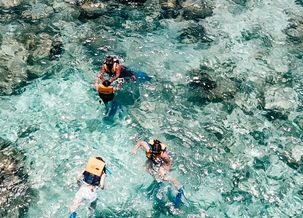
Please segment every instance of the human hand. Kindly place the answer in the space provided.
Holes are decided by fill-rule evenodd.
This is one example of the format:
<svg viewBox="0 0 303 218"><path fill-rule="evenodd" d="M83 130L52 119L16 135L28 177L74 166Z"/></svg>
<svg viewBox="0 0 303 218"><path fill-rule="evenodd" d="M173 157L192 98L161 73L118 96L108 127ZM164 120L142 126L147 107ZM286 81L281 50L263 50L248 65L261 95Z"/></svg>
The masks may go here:
<svg viewBox="0 0 303 218"><path fill-rule="evenodd" d="M94 88L95 86L95 88L98 92L99 83L96 82Z"/></svg>
<svg viewBox="0 0 303 218"><path fill-rule="evenodd" d="M123 82L124 84L124 78L119 78L118 81L118 83L122 84Z"/></svg>
<svg viewBox="0 0 303 218"><path fill-rule="evenodd" d="M136 147L135 149L134 147L131 151L132 154L135 155L136 155L137 151Z"/></svg>
<svg viewBox="0 0 303 218"><path fill-rule="evenodd" d="M140 136L136 136L135 139L136 143L137 142L141 140L141 137Z"/></svg>
<svg viewBox="0 0 303 218"><path fill-rule="evenodd" d="M132 81L136 81L136 76L134 75L132 75L131 78Z"/></svg>

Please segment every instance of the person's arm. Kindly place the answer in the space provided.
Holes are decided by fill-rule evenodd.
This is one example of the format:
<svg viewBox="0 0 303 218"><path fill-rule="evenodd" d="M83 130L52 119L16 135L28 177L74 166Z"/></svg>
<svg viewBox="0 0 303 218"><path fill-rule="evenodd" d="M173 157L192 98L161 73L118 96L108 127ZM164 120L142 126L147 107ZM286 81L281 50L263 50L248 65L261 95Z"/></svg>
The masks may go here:
<svg viewBox="0 0 303 218"><path fill-rule="evenodd" d="M106 70L104 65L103 63L101 70L100 74L99 74L97 79L101 79L102 83L103 82L105 81L104 74Z"/></svg>
<svg viewBox="0 0 303 218"><path fill-rule="evenodd" d="M120 89L123 82L124 82L123 78L121 78L118 80L118 83L117 85L113 87L113 91L115 92ZM120 81L119 82L120 79L122 80Z"/></svg>
<svg viewBox="0 0 303 218"><path fill-rule="evenodd" d="M121 88L121 84L119 83L117 86L113 87L113 91L115 92Z"/></svg>
<svg viewBox="0 0 303 218"><path fill-rule="evenodd" d="M137 81L135 80L137 79L135 74L134 73L131 77L132 82L133 81Z"/></svg>
<svg viewBox="0 0 303 218"><path fill-rule="evenodd" d="M134 71L132 70L131 69L132 76L131 74L131 79L132 81L136 81L136 79L137 79Z"/></svg>
<svg viewBox="0 0 303 218"><path fill-rule="evenodd" d="M105 181L106 173L103 173L100 179L100 185L99 185L101 189L104 189L105 185Z"/></svg>
<svg viewBox="0 0 303 218"><path fill-rule="evenodd" d="M138 140L136 143L136 144L132 150L130 151L134 154L136 154L138 149L141 147L142 147L147 151L151 150L150 149L148 145L145 141L141 140Z"/></svg>
<svg viewBox="0 0 303 218"><path fill-rule="evenodd" d="M83 176L83 172L85 171L79 171L76 178L77 180L77 184L80 186L82 182Z"/></svg>
<svg viewBox="0 0 303 218"><path fill-rule="evenodd" d="M95 87L98 92L99 82L99 78L97 78L95 82Z"/></svg>
<svg viewBox="0 0 303 218"><path fill-rule="evenodd" d="M110 79L110 81L111 83L120 77L121 71L121 65L119 64L117 64L116 71L116 75Z"/></svg>

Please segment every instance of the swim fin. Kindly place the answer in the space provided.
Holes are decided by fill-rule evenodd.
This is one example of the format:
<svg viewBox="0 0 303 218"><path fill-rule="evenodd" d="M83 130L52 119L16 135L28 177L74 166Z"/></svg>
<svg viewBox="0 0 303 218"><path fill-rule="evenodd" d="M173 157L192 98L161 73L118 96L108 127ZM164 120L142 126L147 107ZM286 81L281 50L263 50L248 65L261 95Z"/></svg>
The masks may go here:
<svg viewBox="0 0 303 218"><path fill-rule="evenodd" d="M143 82L149 81L153 78L151 77L146 73L142 71L136 71L135 73L137 80L137 81L142 82Z"/></svg>
<svg viewBox="0 0 303 218"><path fill-rule="evenodd" d="M74 212L70 214L69 218L77 218L77 214L78 213Z"/></svg>
<svg viewBox="0 0 303 218"><path fill-rule="evenodd" d="M110 168L106 167L106 173L109 173L107 174L112 175L112 170Z"/></svg>
<svg viewBox="0 0 303 218"><path fill-rule="evenodd" d="M184 191L183 187L180 187L178 190L175 200L175 207L178 208L179 208L182 202L182 201L181 198L182 200L182 195L184 195Z"/></svg>

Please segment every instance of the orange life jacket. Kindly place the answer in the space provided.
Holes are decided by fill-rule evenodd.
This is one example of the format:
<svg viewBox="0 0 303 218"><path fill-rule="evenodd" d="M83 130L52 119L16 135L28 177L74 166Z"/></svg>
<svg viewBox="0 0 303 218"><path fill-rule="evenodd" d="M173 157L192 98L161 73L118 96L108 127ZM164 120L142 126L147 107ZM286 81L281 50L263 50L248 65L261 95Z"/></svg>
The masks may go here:
<svg viewBox="0 0 303 218"><path fill-rule="evenodd" d="M101 84L99 84L98 87L98 92L102 94L110 94L114 93L114 89L113 86L107 86L107 87Z"/></svg>
<svg viewBox="0 0 303 218"><path fill-rule="evenodd" d="M105 162L93 157L91 157L88 162L85 170L83 173L84 178L83 179L85 183L95 186L99 186L100 184L100 180L102 175L105 170Z"/></svg>
<svg viewBox="0 0 303 218"><path fill-rule="evenodd" d="M102 173L104 169L105 165L105 163L104 162L93 157L90 157L85 170L86 171L92 174L97 176L101 176Z"/></svg>

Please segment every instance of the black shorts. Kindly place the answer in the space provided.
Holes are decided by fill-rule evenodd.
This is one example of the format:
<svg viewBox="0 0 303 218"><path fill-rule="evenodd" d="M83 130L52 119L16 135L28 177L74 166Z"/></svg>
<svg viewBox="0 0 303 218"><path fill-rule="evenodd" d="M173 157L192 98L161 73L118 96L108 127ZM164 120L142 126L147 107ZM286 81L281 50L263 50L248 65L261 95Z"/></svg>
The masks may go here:
<svg viewBox="0 0 303 218"><path fill-rule="evenodd" d="M130 77L136 74L135 73L133 70L132 70L126 67L122 67L120 74L119 78L120 77L121 78Z"/></svg>
<svg viewBox="0 0 303 218"><path fill-rule="evenodd" d="M106 104L114 99L114 93L110 94L107 94L99 93L99 97L101 98L104 103L105 104Z"/></svg>

